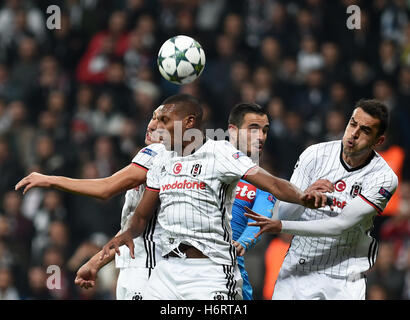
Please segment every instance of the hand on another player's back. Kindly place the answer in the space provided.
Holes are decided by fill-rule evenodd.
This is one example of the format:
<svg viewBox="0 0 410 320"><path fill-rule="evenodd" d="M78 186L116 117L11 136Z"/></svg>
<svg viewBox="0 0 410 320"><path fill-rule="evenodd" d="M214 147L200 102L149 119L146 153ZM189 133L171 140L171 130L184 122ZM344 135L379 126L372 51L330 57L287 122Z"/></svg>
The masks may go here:
<svg viewBox="0 0 410 320"><path fill-rule="evenodd" d="M117 236L112 239L103 247L102 252L99 260L103 260L105 256L109 256L110 249L114 249L117 254L120 255L120 251L119 249L122 245L126 245L129 249L130 251L130 255L132 259L135 259L134 252L134 245L133 238L131 234L131 231L128 229L123 233Z"/></svg>

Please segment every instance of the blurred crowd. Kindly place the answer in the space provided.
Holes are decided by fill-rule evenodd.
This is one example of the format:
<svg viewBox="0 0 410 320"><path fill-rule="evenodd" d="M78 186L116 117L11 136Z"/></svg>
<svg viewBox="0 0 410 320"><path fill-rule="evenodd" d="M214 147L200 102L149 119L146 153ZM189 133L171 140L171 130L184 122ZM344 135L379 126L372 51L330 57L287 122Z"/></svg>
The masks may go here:
<svg viewBox="0 0 410 320"><path fill-rule="evenodd" d="M410 0L332 0L97 0L5 0L0 4L0 299L115 299L116 270L112 263L101 270L97 287L91 290L80 289L73 284L76 270L119 230L123 195L105 201L43 189L33 189L24 196L14 190L15 183L32 171L81 178L107 177L127 165L144 143L145 129L153 111L164 98L181 91L203 99L205 111L205 128L226 128L229 110L238 102L253 100L267 109L272 119L271 128L261 163L265 169L288 180L298 156L310 144L341 138L356 101L361 98L375 98L385 102L391 113L391 125L386 142L379 151L399 177L400 186L383 216L376 218L373 234L380 241L378 261L368 275L368 299L410 299ZM165 40L179 34L189 35L199 41L206 53L205 71L197 81L183 86L174 85L161 78L155 62L159 48ZM266 237L246 258L249 276L254 285L255 299L270 299L270 282L264 276L277 261L266 250L275 246L280 237ZM56 4L61 10L61 29L47 29L47 8ZM360 29L348 29L346 7L354 4L360 7ZM50 289L47 285L50 274L46 268L52 265L61 267L61 289Z"/></svg>

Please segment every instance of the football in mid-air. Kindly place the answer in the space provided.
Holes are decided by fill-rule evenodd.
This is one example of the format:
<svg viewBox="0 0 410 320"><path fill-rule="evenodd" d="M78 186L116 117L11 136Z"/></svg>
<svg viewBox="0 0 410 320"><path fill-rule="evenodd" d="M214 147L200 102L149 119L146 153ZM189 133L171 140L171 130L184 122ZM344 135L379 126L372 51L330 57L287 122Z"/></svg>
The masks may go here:
<svg viewBox="0 0 410 320"><path fill-rule="evenodd" d="M205 53L200 44L193 38L183 35L179 35L174 37L173 37L164 42L159 51L157 62L160 73L165 79L173 83L181 85L189 83L195 80L200 76L204 69L206 59L205 58Z"/></svg>

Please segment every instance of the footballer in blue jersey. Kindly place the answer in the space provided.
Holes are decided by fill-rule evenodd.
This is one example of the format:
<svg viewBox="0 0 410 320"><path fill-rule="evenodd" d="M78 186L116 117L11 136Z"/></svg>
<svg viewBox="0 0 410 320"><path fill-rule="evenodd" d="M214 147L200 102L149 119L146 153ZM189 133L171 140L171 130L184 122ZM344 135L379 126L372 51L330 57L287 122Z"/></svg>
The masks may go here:
<svg viewBox="0 0 410 320"><path fill-rule="evenodd" d="M259 241L261 237L255 238L255 234L259 231L259 227L248 226L248 223L254 221L252 219L248 219L244 214L245 210L244 207L247 207L260 214L270 218L276 201L276 198L271 194L259 189L243 180L240 180L237 185L236 190L236 194L232 209L232 217L231 224L233 235L233 240L239 243L246 251L250 249ZM252 287L249 280L248 275L245 269L244 261L244 257L238 255L237 258L238 265L243 279L243 286L242 291L244 300L252 300Z"/></svg>
<svg viewBox="0 0 410 320"><path fill-rule="evenodd" d="M240 180L237 185L236 190L236 197L232 209L232 216L231 225L233 234L233 238L237 251L237 259L243 280L243 300L252 300L252 290L244 264L244 259L243 254L253 247L260 239L255 239L254 236L259 231L259 227L248 226L249 220L244 214L246 212L244 208L248 207L262 215L271 217L276 198L272 195L264 191L258 189L244 180ZM260 106L254 103L239 103L230 111L228 127L230 142L242 152L253 159L257 164L258 162L266 140L270 124L269 117L265 110Z"/></svg>

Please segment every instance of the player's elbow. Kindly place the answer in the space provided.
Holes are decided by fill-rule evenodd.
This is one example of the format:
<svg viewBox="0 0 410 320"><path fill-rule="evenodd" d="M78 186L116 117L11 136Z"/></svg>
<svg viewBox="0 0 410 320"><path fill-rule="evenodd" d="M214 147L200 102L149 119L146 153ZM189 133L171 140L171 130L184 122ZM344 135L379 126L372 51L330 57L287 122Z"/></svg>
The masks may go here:
<svg viewBox="0 0 410 320"><path fill-rule="evenodd" d="M98 199L103 200L108 200L114 196L115 192L108 187L104 187L98 192L97 197Z"/></svg>

